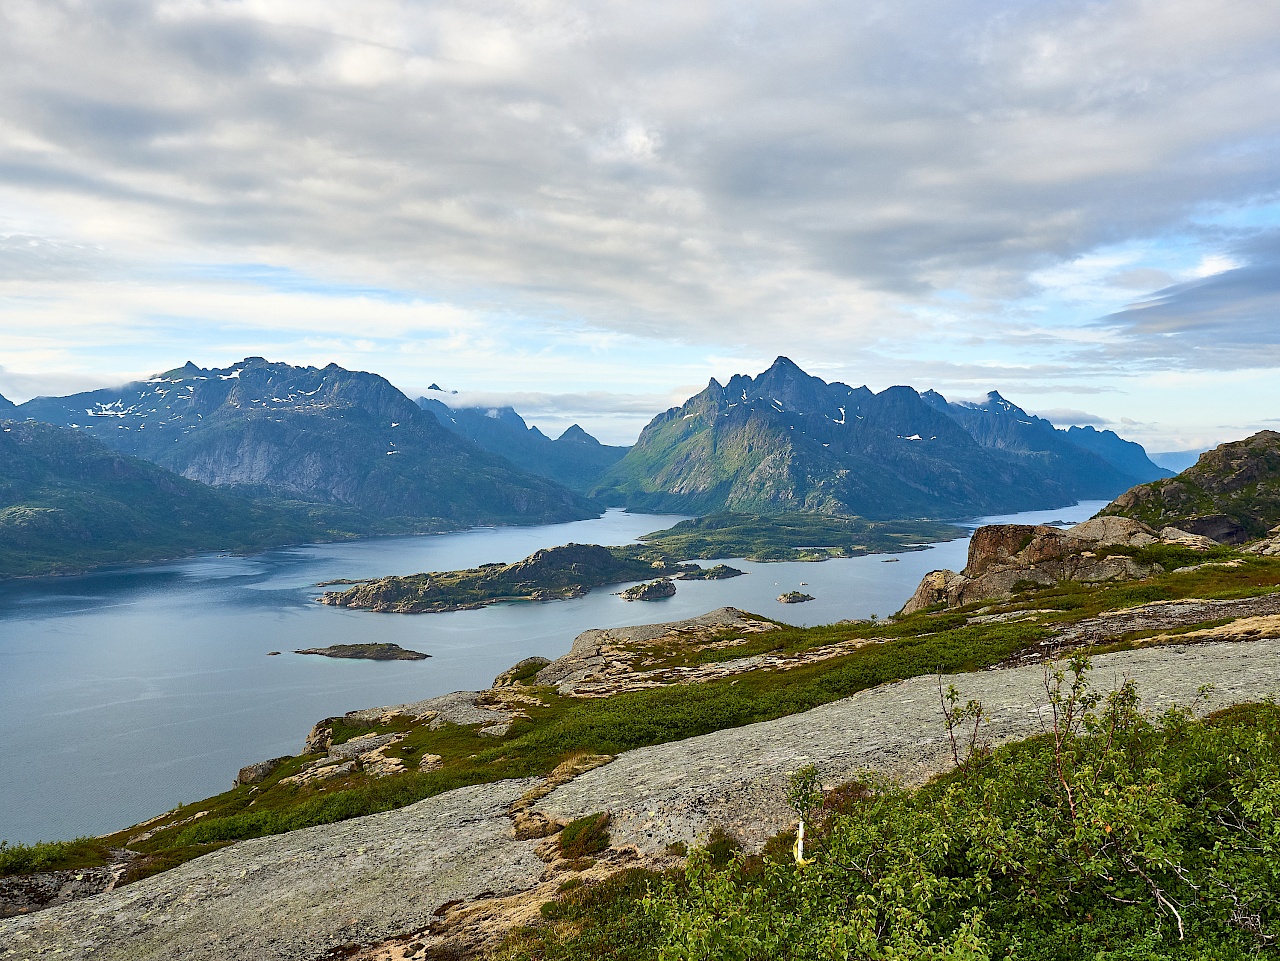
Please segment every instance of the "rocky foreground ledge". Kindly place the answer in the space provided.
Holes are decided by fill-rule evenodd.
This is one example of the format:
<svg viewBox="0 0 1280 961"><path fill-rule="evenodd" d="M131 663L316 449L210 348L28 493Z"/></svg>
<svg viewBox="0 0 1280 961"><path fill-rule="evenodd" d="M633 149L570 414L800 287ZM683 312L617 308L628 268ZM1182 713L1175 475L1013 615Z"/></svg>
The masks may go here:
<svg viewBox="0 0 1280 961"><path fill-rule="evenodd" d="M553 839L528 838L520 825L535 817L558 823L599 811L610 811L612 846L590 870L597 877L628 864L663 864L669 843L704 839L714 825L724 827L753 847L789 823L783 793L789 773L808 763L818 764L832 784L869 768L916 783L949 766L950 748L939 713L937 678L924 677L874 688L801 714L624 753L616 758L582 758L544 779L515 780L458 789L391 812L239 843L135 884L36 914L0 922L0 959L36 959L238 961L463 957L536 914L571 867L556 857ZM1148 712L1182 703L1204 712L1280 694L1280 596L1248 600L1252 617L1220 628L1202 643L1122 651L1095 657L1094 678L1101 687L1127 676L1135 679ZM1030 664L948 677L965 697L980 698L991 720L985 736L992 745L1040 732L1046 708L1043 664ZM566 658L540 669L563 686L621 684L591 680L624 638L590 631ZM1125 612L1124 630L1144 617L1157 626L1177 618L1204 619L1200 605L1227 603L1185 601L1186 612L1155 604ZM1104 616L1073 626L1104 637L1115 632ZM679 624L621 631L664 636ZM704 628L733 615L715 612L700 620Z"/></svg>

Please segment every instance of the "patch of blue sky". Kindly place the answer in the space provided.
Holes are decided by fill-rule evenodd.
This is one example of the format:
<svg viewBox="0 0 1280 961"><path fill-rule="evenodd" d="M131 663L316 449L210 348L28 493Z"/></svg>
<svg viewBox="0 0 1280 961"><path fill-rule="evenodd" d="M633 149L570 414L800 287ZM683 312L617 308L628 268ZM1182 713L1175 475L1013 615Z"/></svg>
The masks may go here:
<svg viewBox="0 0 1280 961"><path fill-rule="evenodd" d="M1247 205L1224 205L1204 208L1191 217L1193 225L1214 228L1224 228L1245 231L1253 231L1280 228L1280 197L1272 196Z"/></svg>

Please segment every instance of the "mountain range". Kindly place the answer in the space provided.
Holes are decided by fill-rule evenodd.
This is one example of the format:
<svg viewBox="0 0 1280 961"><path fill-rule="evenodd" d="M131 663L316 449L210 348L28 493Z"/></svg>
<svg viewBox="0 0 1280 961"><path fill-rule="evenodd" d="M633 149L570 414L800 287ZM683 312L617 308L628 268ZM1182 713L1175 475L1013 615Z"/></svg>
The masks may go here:
<svg viewBox="0 0 1280 961"><path fill-rule="evenodd" d="M812 377L783 356L756 378L738 374L723 386L715 380L684 404L652 419L633 448L604 475L591 493L606 503L641 510L705 513L720 510L753 512L818 511L870 517L956 517L1064 506L1081 499L1108 499L1133 485L1170 475L1149 461L1141 448L1107 431L1057 429L992 392L981 404L951 404L942 395L897 385L878 393Z"/></svg>
<svg viewBox="0 0 1280 961"><path fill-rule="evenodd" d="M626 454L628 447L603 445L575 423L554 440L532 427L510 406L492 408L455 406L448 403L451 395L433 386L433 397L420 396L415 403L430 412L447 428L490 452L504 457L521 469L553 480L579 493L586 493L610 467Z"/></svg>
<svg viewBox="0 0 1280 961"><path fill-rule="evenodd" d="M553 441L510 408L451 407L443 390L413 401L380 376L337 367L299 367L252 357L225 368L205 369L192 364L122 387L0 405L12 442L15 425L33 421L64 429L10 444L0 470L0 510L6 514L3 550L49 538L51 558L85 545L87 558L159 557L138 546L148 538L174 553L360 534L453 529L481 523L549 523L595 516L604 504L644 511L855 514L874 519L948 518L1062 506L1083 498L1109 498L1139 483L1166 477L1138 445L1093 428L1057 429L992 392L982 403L952 403L936 392L895 386L879 393L811 377L783 356L758 377L736 375L724 387L714 380L687 403L654 417L632 449L602 445L575 424ZM207 487L175 487L155 465ZM198 518L169 518L147 514L151 506ZM60 488L53 465L62 465L68 478Z"/></svg>
<svg viewBox="0 0 1280 961"><path fill-rule="evenodd" d="M63 397L37 397L8 411L9 415L77 429L120 452L138 456L204 484L244 488L258 494L347 506L376 517L382 529L446 529L482 523L548 523L596 516L600 512L586 499L545 478L529 474L449 430L382 377L337 367L297 367L252 357L224 369L203 369L191 363L141 382Z"/></svg>

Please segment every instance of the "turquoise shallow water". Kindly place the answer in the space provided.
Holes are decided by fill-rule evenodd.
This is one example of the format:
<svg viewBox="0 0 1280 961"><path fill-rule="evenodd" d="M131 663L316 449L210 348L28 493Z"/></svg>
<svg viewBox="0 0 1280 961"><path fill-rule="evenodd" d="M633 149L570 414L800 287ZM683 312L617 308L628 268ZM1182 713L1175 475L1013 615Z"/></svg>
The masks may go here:
<svg viewBox="0 0 1280 961"><path fill-rule="evenodd" d="M611 511L597 520L529 528L504 528L283 549L249 557L218 555L78 577L33 579L0 586L0 839L21 842L107 832L227 788L243 764L296 751L315 720L354 709L416 700L451 691L483 688L500 672L528 655L560 656L583 629L681 619L727 604L804 626L896 611L929 569L963 567L968 540L953 541L913 553L802 564L766 564L729 560L749 576L714 582L679 582L677 596L654 603L625 603L609 587L569 601L496 605L482 610L411 616L349 611L316 605L317 581L470 567L486 562L519 560L538 548L572 542L620 545L681 518ZM387 640L433 656L420 662L355 662L292 654L295 648ZM1084 520L1103 505L1099 502L981 521ZM781 605L776 595L799 588L817 598L802 605Z"/></svg>

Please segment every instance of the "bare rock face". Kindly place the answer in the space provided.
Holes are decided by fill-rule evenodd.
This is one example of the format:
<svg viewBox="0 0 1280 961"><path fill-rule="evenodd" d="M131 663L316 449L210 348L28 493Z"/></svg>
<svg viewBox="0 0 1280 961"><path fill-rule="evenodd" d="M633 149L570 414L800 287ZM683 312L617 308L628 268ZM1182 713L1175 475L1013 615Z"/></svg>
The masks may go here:
<svg viewBox="0 0 1280 961"><path fill-rule="evenodd" d="M967 564L964 572L940 571L929 572L900 613L906 615L941 603L951 608L981 601L1008 598L1020 587L1028 584L1050 586L1065 580L1092 583L1142 578L1161 570L1158 565L1143 564L1125 555L1098 556L1097 549L1110 546L1144 547L1162 540L1151 528L1131 518L1109 516L1096 518L1066 530L1045 526L1015 525L994 525L977 529L971 538ZM1183 539L1192 536L1179 531Z"/></svg>
<svg viewBox="0 0 1280 961"><path fill-rule="evenodd" d="M1070 528L1067 533L1074 537L1095 542L1102 546L1127 546L1140 548L1148 546L1161 540L1165 534L1157 535L1151 528L1139 521L1126 517L1108 515L1096 517Z"/></svg>
<svg viewBox="0 0 1280 961"><path fill-rule="evenodd" d="M1200 534L1193 533L1173 527L1165 527L1160 532L1160 541L1166 543L1189 547L1199 550L1207 550L1220 545L1218 541Z"/></svg>

